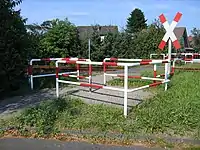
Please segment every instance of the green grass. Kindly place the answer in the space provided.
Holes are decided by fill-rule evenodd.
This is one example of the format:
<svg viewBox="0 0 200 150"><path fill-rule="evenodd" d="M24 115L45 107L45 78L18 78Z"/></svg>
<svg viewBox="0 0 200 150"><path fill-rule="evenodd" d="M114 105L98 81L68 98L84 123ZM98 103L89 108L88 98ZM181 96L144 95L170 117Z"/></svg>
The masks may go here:
<svg viewBox="0 0 200 150"><path fill-rule="evenodd" d="M131 78L132 79L128 79L128 88L133 88L142 86L152 84L150 83L154 83L150 80L135 79ZM124 81L123 78L116 78L116 79L108 81L107 84L113 86L122 86L124 85ZM141 76L150 77L154 78L153 77L153 75L152 71L145 71L141 73ZM163 72L160 70L158 70L157 73L160 74Z"/></svg>
<svg viewBox="0 0 200 150"><path fill-rule="evenodd" d="M93 130L99 132L116 132L125 133L131 135L144 135L148 134L152 135L170 135L176 137L187 137L200 139L200 79L199 81L200 72L190 72L176 71L174 76L172 78L167 91L163 90L163 85L156 88L157 95L132 108L126 119L123 116L123 110L117 107L102 105L90 105L83 102L81 100L68 98L48 101L42 103L37 106L29 108L23 111L21 115L14 119L15 125L20 125L20 127L32 127L36 128L37 132L41 134L47 134L57 132L66 129L89 130ZM143 81L134 82L130 81L131 86L141 86ZM4 126L8 125L7 121L4 121L4 124L0 126ZM115 83L119 85L123 83L119 82ZM115 84L114 82L109 84ZM147 71L145 74L148 75Z"/></svg>

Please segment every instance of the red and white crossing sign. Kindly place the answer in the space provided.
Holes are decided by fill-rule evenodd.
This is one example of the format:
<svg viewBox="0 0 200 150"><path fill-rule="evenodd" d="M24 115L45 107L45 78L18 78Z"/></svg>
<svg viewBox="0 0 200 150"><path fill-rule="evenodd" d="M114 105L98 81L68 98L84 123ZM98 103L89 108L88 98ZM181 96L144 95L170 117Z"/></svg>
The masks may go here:
<svg viewBox="0 0 200 150"><path fill-rule="evenodd" d="M165 14L161 14L159 17L160 20L164 27L166 31L166 32L162 40L159 45L159 47L162 51L163 50L166 44L167 40L168 42L169 37L173 43L173 44L176 49L180 49L181 47L181 46L175 35L173 31L176 26L182 15L180 12L178 12L170 25L169 24L164 15Z"/></svg>

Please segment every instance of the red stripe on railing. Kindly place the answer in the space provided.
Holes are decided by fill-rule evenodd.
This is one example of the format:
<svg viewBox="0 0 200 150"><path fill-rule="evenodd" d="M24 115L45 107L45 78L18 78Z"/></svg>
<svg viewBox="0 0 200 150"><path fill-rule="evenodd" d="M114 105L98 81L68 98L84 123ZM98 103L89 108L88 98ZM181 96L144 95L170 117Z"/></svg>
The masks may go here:
<svg viewBox="0 0 200 150"><path fill-rule="evenodd" d="M175 69L176 68L172 67L172 71L174 74Z"/></svg>
<svg viewBox="0 0 200 150"><path fill-rule="evenodd" d="M87 77L85 76L76 76L81 79L85 79Z"/></svg>
<svg viewBox="0 0 200 150"><path fill-rule="evenodd" d="M32 75L33 71L31 70L33 69L31 64L30 66L29 64L28 68L27 72L28 70L28 75Z"/></svg>
<svg viewBox="0 0 200 150"><path fill-rule="evenodd" d="M103 62L104 65L111 66L117 66L117 63L115 62Z"/></svg>
<svg viewBox="0 0 200 150"><path fill-rule="evenodd" d="M149 65L151 63L147 62L140 62L140 65Z"/></svg>
<svg viewBox="0 0 200 150"><path fill-rule="evenodd" d="M89 75L92 75L92 65L89 65Z"/></svg>
<svg viewBox="0 0 200 150"><path fill-rule="evenodd" d="M59 74L58 74L60 69L57 67L56 68L56 78L59 78Z"/></svg>
<svg viewBox="0 0 200 150"><path fill-rule="evenodd" d="M80 69L80 65L78 64L76 65L78 72Z"/></svg>
<svg viewBox="0 0 200 150"><path fill-rule="evenodd" d="M149 84L149 88L150 87L156 86L162 84L162 82L159 82L155 83Z"/></svg>
<svg viewBox="0 0 200 150"><path fill-rule="evenodd" d="M84 83L80 83L80 86L88 87L99 88L103 88L103 86L102 85L92 84Z"/></svg>
<svg viewBox="0 0 200 150"><path fill-rule="evenodd" d="M128 78L142 79L141 78L141 76L128 76Z"/></svg>
<svg viewBox="0 0 200 150"><path fill-rule="evenodd" d="M106 71L106 66L103 62L103 70L105 74Z"/></svg>
<svg viewBox="0 0 200 150"><path fill-rule="evenodd" d="M69 74L62 74L63 77L69 77Z"/></svg>
<svg viewBox="0 0 200 150"><path fill-rule="evenodd" d="M112 57L111 59L110 57L110 61L117 61L119 59L117 58Z"/></svg>
<svg viewBox="0 0 200 150"><path fill-rule="evenodd" d="M76 64L76 61L75 60L71 61L67 61L66 59L66 63L69 64Z"/></svg>
<svg viewBox="0 0 200 150"><path fill-rule="evenodd" d="M43 58L40 60L45 61L50 61L50 58Z"/></svg>
<svg viewBox="0 0 200 150"><path fill-rule="evenodd" d="M70 61L70 58L63 58L62 60Z"/></svg>

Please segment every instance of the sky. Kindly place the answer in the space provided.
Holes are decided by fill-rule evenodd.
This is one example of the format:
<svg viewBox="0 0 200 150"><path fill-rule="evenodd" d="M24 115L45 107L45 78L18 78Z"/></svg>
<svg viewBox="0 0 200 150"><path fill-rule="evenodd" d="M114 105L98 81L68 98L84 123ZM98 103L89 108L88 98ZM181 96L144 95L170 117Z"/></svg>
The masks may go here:
<svg viewBox="0 0 200 150"><path fill-rule="evenodd" d="M70 22L71 22L78 26L91 25L97 24L104 25L118 25L119 30L126 27L126 22L132 10L138 8L143 11L148 24L152 23L156 19L158 19L159 15L163 13L166 17L170 24L177 12L181 12L183 15L180 21L177 26L183 26L187 28L188 33L189 35L194 26L195 27L200 28L200 18L199 20L200 10L199 8L200 4L200 0L23 0L23 2L17 7L21 9L21 14L24 18L28 18L27 24L35 23L39 24L46 20L49 20L57 18L61 19L68 18Z"/></svg>

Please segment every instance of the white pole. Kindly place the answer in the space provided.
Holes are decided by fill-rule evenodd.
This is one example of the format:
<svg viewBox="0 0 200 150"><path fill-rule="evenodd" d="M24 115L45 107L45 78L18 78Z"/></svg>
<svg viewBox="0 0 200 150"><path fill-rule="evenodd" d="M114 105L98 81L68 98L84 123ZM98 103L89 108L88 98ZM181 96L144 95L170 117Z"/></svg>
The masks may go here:
<svg viewBox="0 0 200 150"><path fill-rule="evenodd" d="M89 84L92 84L92 65L90 63L89 68ZM92 87L89 87L89 92L91 92L92 91Z"/></svg>
<svg viewBox="0 0 200 150"><path fill-rule="evenodd" d="M56 78L56 93L57 99L59 96L59 85L58 78Z"/></svg>
<svg viewBox="0 0 200 150"><path fill-rule="evenodd" d="M128 92L128 66L124 66L124 115L126 119L127 115L127 105L128 101L127 103L128 99L127 101L128 97L128 94L127 96Z"/></svg>
<svg viewBox="0 0 200 150"><path fill-rule="evenodd" d="M58 62L56 60L56 95L58 99L59 95L59 82L58 81L59 77L58 72L59 74L58 66Z"/></svg>
<svg viewBox="0 0 200 150"><path fill-rule="evenodd" d="M103 73L104 71L103 76L103 84L106 85L106 66L107 65L103 64ZM106 62L105 58L103 62Z"/></svg>
<svg viewBox="0 0 200 150"><path fill-rule="evenodd" d="M166 82L168 78L168 65L169 64L165 63L165 80ZM167 89L167 85L168 87L167 81L165 84L165 92Z"/></svg>
<svg viewBox="0 0 200 150"><path fill-rule="evenodd" d="M31 73L30 77L31 89L32 91L33 89L33 77L32 72L33 74L32 68L33 70L32 65L32 59L30 62Z"/></svg>
<svg viewBox="0 0 200 150"><path fill-rule="evenodd" d="M90 54L91 46L90 48L91 44L90 38L89 37L88 44L88 52L89 50L88 56L89 54L88 58L90 59Z"/></svg>
<svg viewBox="0 0 200 150"><path fill-rule="evenodd" d="M171 39L169 39L168 42L168 58L170 62L168 64L168 72L167 70L168 74L169 75L171 71L171 58L172 44Z"/></svg>
<svg viewBox="0 0 200 150"><path fill-rule="evenodd" d="M76 64L77 66L77 80L79 80L80 73L79 69L80 71L80 64Z"/></svg>
<svg viewBox="0 0 200 150"><path fill-rule="evenodd" d="M105 71L103 77L104 75L104 85L106 85L106 74Z"/></svg>

